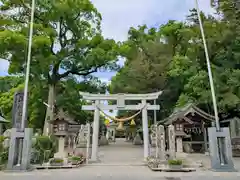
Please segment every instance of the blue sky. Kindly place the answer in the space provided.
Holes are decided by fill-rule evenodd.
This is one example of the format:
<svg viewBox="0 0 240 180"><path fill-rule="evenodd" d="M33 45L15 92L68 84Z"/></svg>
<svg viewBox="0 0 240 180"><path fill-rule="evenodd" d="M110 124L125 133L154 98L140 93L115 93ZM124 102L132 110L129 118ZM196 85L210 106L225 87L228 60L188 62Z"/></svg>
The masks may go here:
<svg viewBox="0 0 240 180"><path fill-rule="evenodd" d="M194 0L92 0L92 1L103 17L102 24L103 35L107 38L113 38L118 41L124 41L127 37L127 33L130 27L136 27L139 25L146 24L149 26L158 26L161 24L165 23L169 20L184 20L190 9L195 7ZM212 13L213 11L210 6L210 0L199 0L200 9L207 13ZM94 74L105 82L109 82L111 78L115 73L113 72L109 73L99 72ZM7 75L8 66L8 62L4 60L0 59L0 76Z"/></svg>

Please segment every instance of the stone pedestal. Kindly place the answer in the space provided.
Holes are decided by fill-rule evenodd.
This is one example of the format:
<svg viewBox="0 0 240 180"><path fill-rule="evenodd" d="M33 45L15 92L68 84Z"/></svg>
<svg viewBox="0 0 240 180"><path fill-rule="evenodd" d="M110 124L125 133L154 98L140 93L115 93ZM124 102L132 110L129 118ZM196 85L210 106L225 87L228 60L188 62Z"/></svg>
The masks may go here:
<svg viewBox="0 0 240 180"><path fill-rule="evenodd" d="M21 170L25 171L31 169L30 162L31 155L32 139L33 133L33 129L29 128L25 128L24 131L25 132L19 132L18 129L12 127L10 144L8 158L7 170L12 171L17 171Z"/></svg>
<svg viewBox="0 0 240 180"><path fill-rule="evenodd" d="M67 151L66 153L64 146L65 148L65 138L63 137L59 137L58 140L58 152L54 154L54 157L57 158L66 158L68 156Z"/></svg>
<svg viewBox="0 0 240 180"><path fill-rule="evenodd" d="M177 152L182 153L183 151L182 137L177 137L176 140L177 148Z"/></svg>
<svg viewBox="0 0 240 180"><path fill-rule="evenodd" d="M236 171L234 167L232 156L232 148L230 136L229 128L221 128L220 132L219 130L218 132L215 127L210 127L209 129L208 127L209 146L211 161L211 166L212 170L217 171L222 171L227 172Z"/></svg>

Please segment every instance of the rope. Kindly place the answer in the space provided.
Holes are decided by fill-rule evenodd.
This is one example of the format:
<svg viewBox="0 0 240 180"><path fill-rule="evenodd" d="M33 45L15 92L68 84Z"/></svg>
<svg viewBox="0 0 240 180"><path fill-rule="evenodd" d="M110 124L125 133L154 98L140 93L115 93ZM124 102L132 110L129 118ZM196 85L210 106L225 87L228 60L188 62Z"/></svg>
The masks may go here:
<svg viewBox="0 0 240 180"><path fill-rule="evenodd" d="M137 113L129 117L125 118L119 118L113 117L109 115L108 115L104 112L97 106L97 107L99 110L100 111L107 117L113 120L114 121L123 122L128 121L134 118L141 113L144 108L145 108L147 104L145 104Z"/></svg>

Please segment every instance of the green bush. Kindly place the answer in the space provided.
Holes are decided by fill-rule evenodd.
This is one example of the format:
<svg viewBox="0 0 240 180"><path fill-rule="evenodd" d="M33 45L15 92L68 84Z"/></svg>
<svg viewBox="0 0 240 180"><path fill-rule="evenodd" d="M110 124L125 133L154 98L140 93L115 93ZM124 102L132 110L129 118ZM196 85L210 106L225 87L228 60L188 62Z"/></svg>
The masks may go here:
<svg viewBox="0 0 240 180"><path fill-rule="evenodd" d="M171 165L182 165L183 164L182 160L168 160L168 164Z"/></svg>
<svg viewBox="0 0 240 180"><path fill-rule="evenodd" d="M40 163L40 164L44 162L48 162L50 158L52 158L54 154L57 150L57 139L53 136L38 136L34 138L36 138L36 142L33 146L34 149L38 157L37 158L35 161L35 163Z"/></svg>
<svg viewBox="0 0 240 180"><path fill-rule="evenodd" d="M63 163L65 161L61 158L53 158L50 160L50 164L55 163Z"/></svg>
<svg viewBox="0 0 240 180"><path fill-rule="evenodd" d="M74 161L81 161L83 157L79 156L73 156L69 158L71 159L69 160Z"/></svg>
<svg viewBox="0 0 240 180"><path fill-rule="evenodd" d="M7 137L1 136L0 137L0 143L4 143L3 142L6 138Z"/></svg>
<svg viewBox="0 0 240 180"><path fill-rule="evenodd" d="M3 147L3 143L6 138L7 137L1 136L0 137L0 165L3 164L5 164L7 162L8 158L8 154L9 148L5 148Z"/></svg>

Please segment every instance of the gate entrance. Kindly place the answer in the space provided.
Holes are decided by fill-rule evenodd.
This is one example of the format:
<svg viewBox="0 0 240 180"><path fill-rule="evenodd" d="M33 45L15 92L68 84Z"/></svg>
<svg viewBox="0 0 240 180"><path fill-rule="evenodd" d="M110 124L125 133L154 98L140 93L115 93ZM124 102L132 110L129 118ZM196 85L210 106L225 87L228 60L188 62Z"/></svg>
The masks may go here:
<svg viewBox="0 0 240 180"><path fill-rule="evenodd" d="M157 105L152 105L146 102L149 100L155 100L162 94L162 90L158 92L145 94L93 94L89 93L81 92L80 93L84 100L89 100L93 102L93 104L91 105L84 105L82 106L82 110L93 110L94 112L93 130L92 139L92 151L90 160L93 161L97 161L98 159L98 153L99 129L100 111L111 110L141 110L142 115L142 119L143 139L144 148L143 157L145 161L148 156L149 156L149 139L148 120L148 116L147 114L148 110L159 110L161 106ZM126 105L125 102L127 100L139 100L142 102L136 105ZM117 101L117 104L114 105L102 104L101 101L105 101L112 100Z"/></svg>

